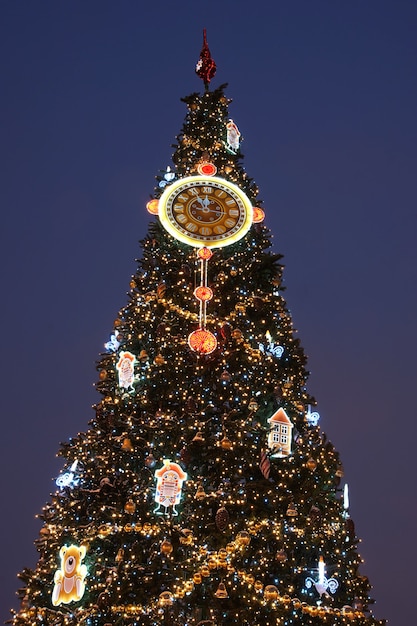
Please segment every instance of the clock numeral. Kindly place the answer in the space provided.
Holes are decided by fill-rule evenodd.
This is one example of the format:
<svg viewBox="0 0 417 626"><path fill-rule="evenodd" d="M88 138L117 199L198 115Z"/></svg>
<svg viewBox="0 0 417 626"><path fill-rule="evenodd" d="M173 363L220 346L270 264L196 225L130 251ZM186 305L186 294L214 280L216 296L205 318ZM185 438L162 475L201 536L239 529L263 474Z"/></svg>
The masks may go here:
<svg viewBox="0 0 417 626"><path fill-rule="evenodd" d="M229 218L225 220L224 221L224 225L228 228L233 228L231 227L235 226L236 222L235 220Z"/></svg>
<svg viewBox="0 0 417 626"><path fill-rule="evenodd" d="M184 206L181 204L175 204L173 208L175 212L176 211L182 211L184 210Z"/></svg>
<svg viewBox="0 0 417 626"><path fill-rule="evenodd" d="M233 198L230 198L224 202L229 206L236 205L236 203L234 199Z"/></svg>
<svg viewBox="0 0 417 626"><path fill-rule="evenodd" d="M212 229L207 227L201 227L199 230L200 234L206 236L211 235L212 231Z"/></svg>
<svg viewBox="0 0 417 626"><path fill-rule="evenodd" d="M190 188L189 191L192 195L198 196L199 195L199 191L198 190L194 188Z"/></svg>
<svg viewBox="0 0 417 626"><path fill-rule="evenodd" d="M229 209L229 213L228 211L230 217L238 217L239 215L239 211L235 209L231 209L230 211Z"/></svg>
<svg viewBox="0 0 417 626"><path fill-rule="evenodd" d="M226 232L226 228L225 227L221 225L218 225L213 227L213 230L215 234L222 234Z"/></svg>
<svg viewBox="0 0 417 626"><path fill-rule="evenodd" d="M226 194L223 190L217 190L216 189L215 194L218 198L223 198Z"/></svg>
<svg viewBox="0 0 417 626"><path fill-rule="evenodd" d="M182 224L186 223L188 219L186 215L182 214L180 214L176 215L176 221Z"/></svg>
<svg viewBox="0 0 417 626"><path fill-rule="evenodd" d="M202 193L209 194L211 194L213 191L213 189L214 188L206 186L208 187L203 187L202 189Z"/></svg>
<svg viewBox="0 0 417 626"><path fill-rule="evenodd" d="M192 222L188 222L185 227L190 232L195 232L198 230L198 226Z"/></svg>
<svg viewBox="0 0 417 626"><path fill-rule="evenodd" d="M186 195L182 194L178 196L178 199L182 201L182 202L186 202L188 198L187 197Z"/></svg>

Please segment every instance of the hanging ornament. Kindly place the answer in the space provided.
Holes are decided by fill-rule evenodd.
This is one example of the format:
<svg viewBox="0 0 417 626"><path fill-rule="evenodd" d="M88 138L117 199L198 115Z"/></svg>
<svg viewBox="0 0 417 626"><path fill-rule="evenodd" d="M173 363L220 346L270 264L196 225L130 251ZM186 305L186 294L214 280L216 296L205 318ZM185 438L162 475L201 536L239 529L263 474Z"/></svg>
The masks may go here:
<svg viewBox="0 0 417 626"><path fill-rule="evenodd" d="M226 135L226 148L235 155L239 149L239 139L241 134L236 124L235 124L231 118L226 125L227 134Z"/></svg>
<svg viewBox="0 0 417 626"><path fill-rule="evenodd" d="M197 490L194 497L197 501L204 500L207 496L207 495L202 484L200 483L197 488Z"/></svg>
<svg viewBox="0 0 417 626"><path fill-rule="evenodd" d="M278 550L275 557L278 562L283 563L287 561L288 559L287 553L283 549L279 549L281 550Z"/></svg>
<svg viewBox="0 0 417 626"><path fill-rule="evenodd" d="M153 215L158 215L159 201L159 200L155 198L153 199L152 199L146 204L146 208L149 213Z"/></svg>
<svg viewBox="0 0 417 626"><path fill-rule="evenodd" d="M174 463L167 459L163 460L164 465L159 469L155 471L155 476L157 480L155 497L158 507L153 511L158 513L162 505L165 509L166 514L169 507L172 507L172 515L179 515L175 507L180 502L183 482L187 479L187 475L177 463Z"/></svg>
<svg viewBox="0 0 417 626"><path fill-rule="evenodd" d="M124 549L120 547L117 553L115 558L115 562L118 563L122 562L124 558Z"/></svg>
<svg viewBox="0 0 417 626"><path fill-rule="evenodd" d="M215 522L216 526L220 532L222 532L227 528L229 521L229 514L226 508L222 506L221 506L216 513L215 518Z"/></svg>
<svg viewBox="0 0 417 626"><path fill-rule="evenodd" d="M269 458L265 449L262 449L261 451L259 467L264 477L268 480L270 475L270 462Z"/></svg>
<svg viewBox="0 0 417 626"><path fill-rule="evenodd" d="M229 597L224 583L222 582L220 582L218 586L218 588L214 595L215 595L216 598L225 599Z"/></svg>
<svg viewBox="0 0 417 626"><path fill-rule="evenodd" d="M287 508L286 515L289 517L294 517L298 516L298 512L294 503L292 502L291 501Z"/></svg>
<svg viewBox="0 0 417 626"><path fill-rule="evenodd" d="M283 408L279 408L268 420L270 427L268 438L268 447L272 453L272 457L276 457L280 458L285 457L291 454L291 446L293 425Z"/></svg>
<svg viewBox="0 0 417 626"><path fill-rule="evenodd" d="M208 91L209 84L211 80L214 76L216 72L216 64L211 55L207 42L206 29L203 29L203 45L198 62L197 62L195 70L197 74L204 82L205 87Z"/></svg>
<svg viewBox="0 0 417 626"><path fill-rule="evenodd" d="M328 597L330 596L327 592L328 589L333 595L337 589L339 585L338 581L333 578L327 579L325 575L325 564L323 558L324 557L320 557L318 565L318 580L316 581L309 577L306 580L306 587L310 589L313 585L321 598L324 595Z"/></svg>
<svg viewBox="0 0 417 626"><path fill-rule="evenodd" d="M149 358L149 356L146 350L142 349L139 354L139 361L142 363L146 362Z"/></svg>
<svg viewBox="0 0 417 626"><path fill-rule="evenodd" d="M86 547L74 545L67 546L65 545L60 550L61 567L55 572L54 579L54 587L52 595L52 602L53 606L57 606L63 603L67 604L74 601L79 601L84 594L85 588L85 580L87 573L87 569L85 565L81 563L86 554Z"/></svg>
<svg viewBox="0 0 417 626"><path fill-rule="evenodd" d="M136 357L131 353L122 351L118 362L116 365L119 375L119 386L126 389L133 389L134 375L134 369L136 361Z"/></svg>
<svg viewBox="0 0 417 626"><path fill-rule="evenodd" d="M130 452L132 452L134 448L133 447L131 440L127 437L123 439L122 446L121 445L122 450Z"/></svg>
<svg viewBox="0 0 417 626"><path fill-rule="evenodd" d="M251 539L250 534L246 531L241 531L237 534L236 539L236 544L242 547L247 547L250 543Z"/></svg>
<svg viewBox="0 0 417 626"><path fill-rule="evenodd" d="M174 601L174 598L170 591L163 591L159 596L159 605L162 607L168 607L172 605Z"/></svg>
<svg viewBox="0 0 417 626"><path fill-rule="evenodd" d="M220 378L221 381L226 383L231 381L231 374L226 370L224 370L221 375Z"/></svg>
<svg viewBox="0 0 417 626"><path fill-rule="evenodd" d="M265 217L265 212L259 207L253 207L253 223L260 223L264 221Z"/></svg>
<svg viewBox="0 0 417 626"><path fill-rule="evenodd" d="M200 260L204 260L206 261L210 259L213 255L213 252L207 247L201 247L197 252L197 254L200 259Z"/></svg>
<svg viewBox="0 0 417 626"><path fill-rule="evenodd" d="M201 285L194 290L194 296L199 300L204 302L205 301L211 300L213 296L213 291L207 286Z"/></svg>
<svg viewBox="0 0 417 626"><path fill-rule="evenodd" d="M226 436L224 436L222 440L220 442L222 449L226 450L230 450L233 448L233 444L231 440Z"/></svg>
<svg viewBox="0 0 417 626"><path fill-rule="evenodd" d="M164 540L161 545L160 548L161 553L167 556L173 551L173 547L171 542L167 540Z"/></svg>
<svg viewBox="0 0 417 626"><path fill-rule="evenodd" d="M306 465L306 466L310 471L314 471L315 470L317 466L317 462L311 457L307 460Z"/></svg>
<svg viewBox="0 0 417 626"><path fill-rule="evenodd" d="M129 499L125 504L124 509L128 514L132 514L135 512L136 508L136 506L133 500L131 499Z"/></svg>
<svg viewBox="0 0 417 626"><path fill-rule="evenodd" d="M197 165L197 171L200 175L209 176L213 176L217 173L217 169L215 165L212 163L205 161Z"/></svg>
<svg viewBox="0 0 417 626"><path fill-rule="evenodd" d="M212 353L217 347L217 340L215 336L209 331L203 328L199 328L191 333L188 338L188 344L190 348L194 351L199 353L205 355Z"/></svg>
<svg viewBox="0 0 417 626"><path fill-rule="evenodd" d="M156 462L156 460L152 453L149 453L144 462L145 462L145 466L149 468L153 468L155 466Z"/></svg>
<svg viewBox="0 0 417 626"><path fill-rule="evenodd" d="M264 590L264 597L266 601L273 601L277 599L279 594L278 589L276 586L272 585L267 585Z"/></svg>

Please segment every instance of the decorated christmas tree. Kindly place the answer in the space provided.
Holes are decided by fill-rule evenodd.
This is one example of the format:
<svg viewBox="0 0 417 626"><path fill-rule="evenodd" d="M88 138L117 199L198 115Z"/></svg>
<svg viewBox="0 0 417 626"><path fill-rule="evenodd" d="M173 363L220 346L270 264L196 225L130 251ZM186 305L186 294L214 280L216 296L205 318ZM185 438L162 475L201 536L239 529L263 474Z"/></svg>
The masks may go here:
<svg viewBox="0 0 417 626"><path fill-rule="evenodd" d="M306 389L306 359L283 297L281 256L273 251L257 187L243 169L239 128L229 116L225 86L209 88L216 69L205 39L196 71L204 82L204 91L183 98L188 111L175 147L171 166L160 172L147 210L153 213L136 274L131 279L128 303L119 312L98 364L98 399L89 429L60 446L63 468L56 481L57 489L42 512L43 526L36 544L40 556L35 569L22 571L21 608L12 618L14 626L73 626L230 625L383 625L372 616L369 581L360 572L361 562L339 455L320 427L315 402Z"/></svg>

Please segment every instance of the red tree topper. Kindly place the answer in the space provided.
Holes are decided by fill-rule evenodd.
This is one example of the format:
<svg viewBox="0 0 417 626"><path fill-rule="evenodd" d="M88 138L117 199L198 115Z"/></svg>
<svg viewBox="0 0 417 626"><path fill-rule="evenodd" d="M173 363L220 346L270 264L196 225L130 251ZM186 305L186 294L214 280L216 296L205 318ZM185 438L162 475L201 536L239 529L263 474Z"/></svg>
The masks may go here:
<svg viewBox="0 0 417 626"><path fill-rule="evenodd" d="M203 31L203 46L201 51L199 60L196 65L196 69L195 70L198 75L204 82L205 88L208 89L210 81L214 76L216 71L216 64L211 55L210 51L208 47L206 35L206 28Z"/></svg>

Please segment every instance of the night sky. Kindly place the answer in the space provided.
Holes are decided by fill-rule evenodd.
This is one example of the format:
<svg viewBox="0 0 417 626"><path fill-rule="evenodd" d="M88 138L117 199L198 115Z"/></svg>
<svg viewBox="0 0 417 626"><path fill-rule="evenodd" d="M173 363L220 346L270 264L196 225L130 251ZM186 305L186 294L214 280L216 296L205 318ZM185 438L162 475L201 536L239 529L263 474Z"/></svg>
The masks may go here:
<svg viewBox="0 0 417 626"><path fill-rule="evenodd" d="M55 456L61 442L87 428L95 400L96 360L110 334L118 310L126 303L130 280L150 218L145 209L158 171L170 163L173 143L187 111L180 98L204 87L194 72L206 26L209 45L218 68L212 87L228 82L227 95L233 99L229 112L242 131L246 171L256 180L274 239L274 249L284 254L286 299L308 359L309 391L317 398L322 427L340 452L350 490L351 512L361 544L362 572L372 580L376 617L389 619L392 626L409 626L416 621L415 594L417 504L416 499L417 209L417 2L409 0L324 0L173 2L82 0L3 0L0 5L1 308L2 357L1 364L1 562L0 621L8 619L18 586L17 571L37 563L33 543L41 527L35 517L49 497L63 462Z"/></svg>

